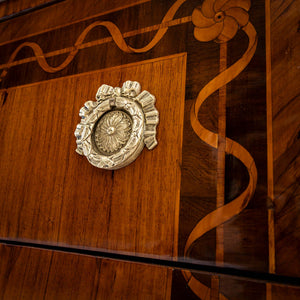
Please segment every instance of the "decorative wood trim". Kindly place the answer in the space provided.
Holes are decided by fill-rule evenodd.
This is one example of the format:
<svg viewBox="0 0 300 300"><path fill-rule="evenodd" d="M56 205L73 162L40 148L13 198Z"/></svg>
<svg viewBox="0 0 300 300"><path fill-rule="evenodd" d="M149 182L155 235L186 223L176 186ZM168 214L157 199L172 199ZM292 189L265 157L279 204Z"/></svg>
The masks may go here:
<svg viewBox="0 0 300 300"><path fill-rule="evenodd" d="M244 70L251 60L255 53L257 45L257 34L255 29L251 23L247 12L250 8L251 2L239 0L231 3L222 1L216 2L213 0L205 0L201 7L197 7L194 11L192 17L192 21L195 26L194 35L197 40L205 42L214 40L219 43L225 43L234 37L239 28L245 32L249 39L248 48L242 57L236 62L228 68L221 72L213 79L200 91L196 100L191 110L190 116L193 129L200 139L213 148L218 149L223 146L226 153L231 154L237 158L244 164L248 171L249 177L249 182L247 188L238 197L227 204L219 207L215 210L207 215L195 225L187 240L184 251L184 256L188 256L194 242L213 228L217 228L224 223L240 213L248 204L254 193L257 181L257 170L254 160L249 152L242 146L236 142L226 137L224 133L226 114L223 101L226 100L221 90L220 104L221 110L219 124L223 124L219 127L219 133L215 133L205 128L198 119L198 114L202 105L208 97L231 81L236 77ZM209 294L211 294L211 288L204 288L204 285L189 272L183 271L183 275L192 291L201 299L209 299ZM222 200L219 194L222 182L218 181L218 186L217 205L221 204ZM225 12L230 9L234 9L231 15L230 25L224 21L229 16ZM225 53L225 49L221 48L220 52L222 59ZM219 173L221 173L221 161L219 159L218 168ZM227 299L224 295L219 293L219 299ZM220 68L225 67L225 62L222 60ZM222 152L219 152L221 160Z"/></svg>
<svg viewBox="0 0 300 300"><path fill-rule="evenodd" d="M8 40L4 42L0 42L0 46L10 43L14 42L35 36L52 31L58 29L62 28L79 23L85 21L98 17L99 17L123 10L128 8L146 3L152 1L150 0L140 0L129 4L102 12L88 17L79 19L75 21L67 23L63 25L59 26L55 26L48 29L43 30L17 38Z"/></svg>
<svg viewBox="0 0 300 300"><path fill-rule="evenodd" d="M191 21L191 16L173 20L169 22L159 24L132 31L124 33L123 36L125 38L136 36L136 35L154 31L160 28L171 27L181 24L187 23ZM113 42L113 37L106 37L108 38L99 39L91 42L83 43L77 46L78 50L87 48L111 42ZM37 60L36 56L23 59L0 65L0 69L5 69L10 67L27 63L32 62ZM71 47L53 51L43 54L45 58L57 56L62 54L69 53L73 51L75 46ZM19 46L24 45L24 43ZM31 43L34 44L36 43Z"/></svg>
<svg viewBox="0 0 300 300"><path fill-rule="evenodd" d="M272 97L272 88L271 65L271 19L270 0L266 0L265 3L266 45L266 91L267 113L267 168L268 198L269 202L268 213L268 235L269 243L268 241L269 251L269 273L275 273L275 236L274 213L274 187L273 164L273 120ZM266 300L272 300L272 285L267 283L266 286Z"/></svg>
<svg viewBox="0 0 300 300"><path fill-rule="evenodd" d="M216 208L219 208L223 206L225 202L225 158L226 154L225 150L226 144L226 98L227 88L225 84L224 86L219 89L219 97L218 120L218 132L219 136L218 143L218 149L217 172L217 195ZM216 228L216 263L219 267L224 265L224 225L222 224ZM227 42L220 44L220 57L219 59L220 63L219 67L220 73L226 70L227 66ZM211 276L211 291L212 291L210 299L219 299L220 278L217 276Z"/></svg>
<svg viewBox="0 0 300 300"><path fill-rule="evenodd" d="M173 271L170 267L167 271L166 289L165 299L171 299L172 289L172 277Z"/></svg>
<svg viewBox="0 0 300 300"><path fill-rule="evenodd" d="M41 68L47 72L53 73L63 69L72 61L80 49L114 41L121 51L128 53L144 53L156 46L166 33L169 27L192 21L195 26L194 36L199 41L214 41L220 43L220 73L201 89L190 113L191 124L194 131L200 139L210 146L218 150L217 193L217 208L198 222L191 232L187 240L184 251L184 257L188 256L192 246L199 238L212 229L217 228L216 261L222 265L224 258L224 239L223 224L239 214L247 206L255 191L257 180L257 171L254 159L246 149L236 142L226 137L226 85L238 76L248 65L255 53L257 45L257 32L249 20L248 12L251 4L250 0L243 0L229 1L234 6L228 7L229 3L225 1L219 1L220 7L216 7L214 0L205 0L200 8L195 9L192 16L173 20L176 12L186 0L177 0L168 11L160 24L122 34L120 30L114 23L107 21L103 22L99 21L92 23L81 33L73 47L63 49L44 54L40 46L35 43L26 42L20 45L12 54L9 60L5 65L1 65L0 69L4 69L0 77L0 82L6 75L8 70L11 66L37 60ZM247 188L235 199L224 206L225 154L231 154L240 160L248 170L249 180ZM203 126L198 118L199 111L204 102L219 89L219 126L218 133L210 131ZM235 35L238 29L242 29L249 39L247 50L239 60L227 68L227 44ZM203 284L189 271L182 271L184 277L192 291L201 299L208 299L213 296L211 289ZM138 49L132 47L127 44L124 38L155 30L158 30L154 37L145 47ZM105 27L110 33L111 37L106 38L88 43L83 43L87 34L94 28L100 26ZM51 67L44 58L68 52L69 54L65 61L58 67ZM14 61L17 54L23 47L29 47L33 49L35 57L25 59L21 61ZM230 14L233 23L229 26L225 26L222 22ZM213 278L212 285L219 286L219 278ZM175 223L175 238L178 238L178 223ZM223 299L227 298L218 292L218 298ZM233 9L226 16L225 12L228 8ZM176 214L179 214L179 205L176 204Z"/></svg>
<svg viewBox="0 0 300 300"><path fill-rule="evenodd" d="M267 150L268 172L268 197L271 202L268 209L269 238L269 273L275 273L275 255L274 216L273 206L274 198L274 190L273 167L273 121L272 98L272 93L271 60L271 31L270 0L266 0L265 4L266 24L266 90L267 112Z"/></svg>
<svg viewBox="0 0 300 300"><path fill-rule="evenodd" d="M118 27L113 23L109 21L98 21L91 24L79 35L73 47L55 51L46 55L38 44L31 42L25 42L18 46L11 55L7 63L0 66L3 70L0 76L0 83L7 74L10 67L20 64L36 60L41 68L48 73L54 73L60 71L69 65L77 54L80 49L109 42L113 40L120 49L126 53L143 53L152 49L163 37L166 33L169 27L192 21L190 17L173 20L174 15L181 6L186 0L178 0L173 4L164 17L160 25L156 25L131 32L123 35ZM152 31L158 29L158 30L153 39L144 47L138 49L128 46L124 38L146 32ZM109 31L111 38L106 38L96 41L84 44L83 43L86 37L90 31L99 26L104 27ZM52 67L47 63L46 58L47 57L59 55L65 53L69 53L66 59L57 67ZM29 47L33 50L35 57L28 58L18 61L14 61L20 50L25 47Z"/></svg>
<svg viewBox="0 0 300 300"><path fill-rule="evenodd" d="M176 201L175 207L174 228L174 245L173 254L174 260L178 260L178 253L179 227L180 205L180 194L181 178L180 176L177 192L175 196L175 199L179 199ZM181 115L179 119L181 122L180 126L181 130L180 139L180 145L182 145L183 141L184 116L184 103L183 105L182 103L183 107L179 107L177 108L181 111ZM185 86L186 82L185 77L186 79L187 56L187 53L183 53L182 55L184 55L184 59L182 69L184 71L182 74L182 86L186 87ZM181 155L180 160L178 163L178 168L181 168L182 162L182 152ZM182 95L180 95L184 100L185 96L185 89L186 88L182 89ZM166 298L169 299L171 298Z"/></svg>
<svg viewBox="0 0 300 300"><path fill-rule="evenodd" d="M220 281L220 277L216 275L212 275L211 278L211 287L210 300L219 300Z"/></svg>
<svg viewBox="0 0 300 300"><path fill-rule="evenodd" d="M56 215L57 221L54 228L50 228L51 232L43 231L38 239L42 241L50 240L58 247L61 242L69 248L76 244L82 247L110 253L115 253L127 255L135 253L142 257L158 257L162 259L170 259L178 247L176 243L178 233L174 227L176 214L180 199L179 190L181 175L180 162L181 158L184 97L185 91L182 79L185 75L186 53L153 60L146 60L126 66L120 66L83 75L66 77L21 88L15 88L9 91L8 107L4 106L6 110L16 105L15 99L22 99L23 106L18 120L23 123L22 119L35 123L32 113L26 114L27 108L32 105L31 101L25 101L28 97L39 105L34 105L36 114L44 120L36 130L42 133L42 143L38 142L40 135L32 134L34 126L29 126L29 135L34 136L33 140L25 139L32 152L43 153L48 157L51 153L42 151L41 147L49 148L47 140L52 139L49 135L44 136L43 132L47 131L49 123L56 122L54 116L62 109L66 116L70 116L67 120L58 122L56 128L65 128L58 137L67 145L62 147L65 151L68 161L67 167L55 168L56 163L50 160L44 161L48 168L44 168L43 163L38 163L38 169L32 177L20 176L24 178L29 178L30 186L40 180L46 183L48 178L57 176L59 188L64 183L68 188L74 183L73 177L68 176L67 172L76 173L81 176L76 176L82 187L86 184L82 191L87 190L93 185L92 180L102 187L102 194L96 189L89 190L88 199L91 205L95 204L93 209L84 205L85 211L90 217L83 222L94 225L83 235L87 237L83 240L75 234L68 238L74 227L74 222L80 226L84 226L79 219L72 221L68 220L70 206L74 212L82 211L82 194L78 194L76 190L67 190L68 195L63 194L54 199L53 207L48 205L48 196L43 193L46 207L41 208L45 215ZM77 121L76 112L81 102L79 98L88 99L93 95L89 92L98 88L98 82L107 82L104 78L112 78L114 86L122 77L129 78L133 75L140 79L146 88L150 90L155 86L157 99L164 99L156 103L162 110L167 108L170 115L164 115L162 122L164 128L169 128L173 134L163 130L159 134L158 138L166 142L152 155L142 157L139 163L115 172L93 172L93 176L83 176L82 172L91 173L91 166L84 169L77 166L82 159L76 156L70 133L74 131ZM18 231L19 223L24 223L24 230L29 230L26 214L16 220L14 228ZM172 79L172 89L166 91L164 81L159 78L167 78ZM34 198L30 190L27 194L31 200L26 204L37 210ZM120 184L125 177L130 181L131 176L135 181L135 185L131 186ZM149 82L143 74L155 73L155 78ZM50 174L54 169L59 170L60 175L54 176ZM170 163L161 161L169 150L168 159ZM41 189L51 192L53 184L49 184L50 189L38 187L37 191ZM159 241L162 235L165 238L158 243L151 244L151 240ZM158 232L152 230L156 224L160 224ZM156 176L149 178L152 168ZM148 209L151 205L153 218L149 214ZM119 212L119 207L125 208L124 214ZM138 181L143 182L147 181L147 185L140 185ZM168 179L164 174L174 174ZM101 219L95 211L102 212ZM178 100L175 105L168 105L173 103L174 99ZM138 193L139 202L133 193ZM159 165L165 165L163 169L159 170ZM101 234L96 230L102 226ZM48 106L48 110L43 110L44 105ZM10 143L3 143L7 146L2 149L9 147ZM45 91L45 96L41 95L41 91ZM20 232L20 239L25 236ZM14 211L17 204L11 207ZM169 145L177 145L171 149ZM172 243L163 242L167 239ZM44 101L38 101L41 96ZM82 166L87 164L82 160ZM110 189L113 184L114 192ZM100 201L104 197L107 201ZM32 222L39 222L32 218ZM159 201L163 199L164 205ZM74 207L69 205L72 201ZM32 155L39 160L37 155ZM69 170L74 167L74 172ZM56 106L56 110L50 108ZM18 132L11 128L14 133ZM71 151L67 149L70 145ZM120 223L122 228L120 233ZM153 186L157 187L156 191Z"/></svg>
<svg viewBox="0 0 300 300"><path fill-rule="evenodd" d="M219 89L219 100L218 123L218 132L219 136L218 141L218 154L217 177L217 203L216 208L219 208L223 206L225 202L225 158L226 152L225 153L226 144L226 95L227 89L225 85ZM216 228L216 263L219 265L223 265L224 261L224 228L222 224ZM227 43L221 43L220 46L220 73L226 70L227 66Z"/></svg>
<svg viewBox="0 0 300 300"><path fill-rule="evenodd" d="M175 54L157 58L150 59L145 61L141 61L122 65L122 68L126 68L145 64L149 63L153 63L165 60L173 59L174 58L183 56L187 56L187 52L183 52L181 53ZM60 77L47 80L48 83L57 81L64 80L67 78L73 78L80 77L85 75L94 74L101 72L110 72L117 69L120 69L120 66L115 66L111 67L105 68L99 70L95 70L78 74L69 75L64 77ZM36 82L32 83L27 84L10 87L8 88L0 89L0 93L6 91L8 92L14 90L25 87L29 87L41 84L41 82Z"/></svg>

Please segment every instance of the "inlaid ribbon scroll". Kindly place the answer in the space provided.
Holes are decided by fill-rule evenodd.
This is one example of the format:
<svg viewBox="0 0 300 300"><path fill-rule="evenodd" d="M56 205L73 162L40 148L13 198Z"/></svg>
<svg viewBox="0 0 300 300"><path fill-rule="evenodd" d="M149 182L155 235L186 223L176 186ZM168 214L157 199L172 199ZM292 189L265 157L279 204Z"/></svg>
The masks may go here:
<svg viewBox="0 0 300 300"><path fill-rule="evenodd" d="M47 61L44 53L40 46L36 43L32 42L25 42L18 46L13 52L10 56L9 59L5 65L0 66L3 70L0 76L0 83L7 74L9 68L14 65L14 61L17 55L23 47L28 47L32 49L39 65L43 70L49 73L54 73L62 70L71 63L77 54L81 47L86 37L90 31L97 27L103 27L107 29L116 45L124 52L129 53L143 53L148 51L152 49L163 37L166 33L169 27L167 26L161 26L156 33L152 40L145 46L141 48L134 48L128 45L125 40L119 28L113 23L109 21L96 21L85 28L83 32L79 36L76 41L72 49L65 60L58 66L54 67L50 66ZM165 25L173 19L176 13L183 3L188 0L177 0L170 8L162 20L161 24Z"/></svg>
<svg viewBox="0 0 300 300"><path fill-rule="evenodd" d="M191 123L193 129L199 138L213 148L218 149L218 143L219 135L205 128L200 122L198 118L198 113L203 103L216 91L231 81L244 70L251 60L256 50L257 44L257 34L255 29L249 21L248 11L251 4L250 0L205 0L202 5L194 10L192 17L192 21L195 26L194 35L196 39L203 42L212 41L219 43L226 43L233 38L240 28L247 34L249 40L247 49L243 56L236 62L209 82L199 93L190 113ZM207 215L197 223L188 237L184 251L184 257L188 256L193 244L206 233L224 223L240 213L248 204L255 191L257 180L257 170L254 160L248 151L242 146L226 136L225 141L225 152L234 156L240 160L248 170L249 176L249 182L247 188L235 199L229 203L218 208ZM201 299L210 299L210 295L211 289L196 279L190 271L182 271L183 275L192 291ZM223 294L219 294L219 299L227 299Z"/></svg>

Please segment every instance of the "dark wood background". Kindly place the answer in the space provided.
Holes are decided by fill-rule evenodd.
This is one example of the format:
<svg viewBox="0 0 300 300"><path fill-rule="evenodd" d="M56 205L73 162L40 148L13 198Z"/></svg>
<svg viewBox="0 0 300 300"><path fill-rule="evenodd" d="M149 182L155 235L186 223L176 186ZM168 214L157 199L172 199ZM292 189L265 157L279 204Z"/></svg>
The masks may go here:
<svg viewBox="0 0 300 300"><path fill-rule="evenodd" d="M182 257L186 241L196 223L216 208L218 151L201 141L194 132L190 123L190 110L201 88L220 72L219 44L213 42L201 43L194 38L190 15L202 1L192 0L183 4L176 14L166 34L152 50L139 54L127 54L118 48L107 30L99 27L88 33L81 48L70 63L60 71L52 73L40 67L31 48L22 48L0 83L1 110L0 199L0 299L75 299L198 299L190 289L179 270L174 270L174 261L191 263L203 270L208 266L216 267L216 229L209 231L196 242L188 258ZM217 265L218 275L195 272L195 276L209 289L208 299L219 299L223 295L230 299L283 299L288 294L290 299L299 299L299 288L290 286L300 277L299 136L299 106L300 40L299 35L300 1L259 1L251 1L250 19L258 34L258 47L248 67L226 87L226 135L244 146L254 158L258 171L258 181L255 194L246 209L224 224L224 261L222 266ZM35 43L41 47L50 66L58 66L66 59L79 35L94 21L111 21L119 27L128 44L136 48L144 47L153 37L174 0L54 1L18 1L0 2L0 74L17 46L27 42ZM85 101L92 99L101 83L118 86L131 77L141 82L143 88L155 94L161 119L158 130L159 147L151 152L145 150L135 163L124 169L113 172L95 169L75 153L74 129L79 120L78 111ZM225 167L225 203L232 201L248 184L246 168L233 156L227 155ZM120 261L67 252L66 248L92 249L99 253L135 256L163 260L167 267ZM218 131L218 91L205 102L199 113L202 124L214 132ZM230 66L241 57L247 48L248 38L241 31L228 43L227 62ZM66 247L62 253L49 247ZM233 277L233 270L239 270L240 277ZM33 249L41 244L49 250ZM14 14L29 9L26 14L14 16ZM272 278L278 283L282 280L283 285L272 284ZM249 274L258 274L256 282ZM268 272L276 277L267 277Z"/></svg>

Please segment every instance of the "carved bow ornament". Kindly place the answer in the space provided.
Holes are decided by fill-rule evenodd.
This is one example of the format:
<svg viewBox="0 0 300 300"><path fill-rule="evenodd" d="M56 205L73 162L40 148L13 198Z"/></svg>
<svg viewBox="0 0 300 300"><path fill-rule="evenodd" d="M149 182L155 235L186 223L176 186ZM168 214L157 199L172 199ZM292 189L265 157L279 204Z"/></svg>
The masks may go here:
<svg viewBox="0 0 300 300"><path fill-rule="evenodd" d="M105 84L98 89L96 96L96 101L87 101L84 106L80 110L79 114L81 121L77 126L75 133L77 147L76 152L87 157L88 161L96 167L111 170L119 169L131 163L139 156L145 145L150 150L154 148L157 144L156 135L156 127L159 121L159 114L155 107L155 97L147 91L141 92L141 87L138 82L126 81L121 88L118 87L114 88Z"/></svg>

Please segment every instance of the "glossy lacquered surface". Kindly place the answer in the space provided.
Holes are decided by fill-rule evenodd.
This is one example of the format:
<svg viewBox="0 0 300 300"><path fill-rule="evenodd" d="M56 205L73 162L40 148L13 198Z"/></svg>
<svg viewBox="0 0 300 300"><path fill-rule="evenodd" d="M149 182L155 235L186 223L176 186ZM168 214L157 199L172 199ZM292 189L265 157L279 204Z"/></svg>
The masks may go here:
<svg viewBox="0 0 300 300"><path fill-rule="evenodd" d="M118 261L60 252L41 250L11 246L0 246L1 261L0 262L0 299L122 299L170 299L171 287L172 270L167 268Z"/></svg>
<svg viewBox="0 0 300 300"><path fill-rule="evenodd" d="M79 1L68 0L0 24L0 95L1 99L0 160L0 236L2 240L94 250L108 254L112 253L182 262L235 269L245 272L245 279L198 274L187 269L174 271L163 268L145 275L152 282L162 281L164 288L155 284L142 291L144 281L138 284L136 294L125 294L127 299L148 297L148 288L153 291L153 299L280 299L286 293L297 298L298 293L289 287L253 282L246 276L246 271L283 276L300 277L299 244L299 143L299 28L299 1L190 1L179 0L157 1ZM157 133L158 146L150 152L144 150L136 161L123 169L113 171L96 169L75 152L76 143L73 133L79 121L78 111L87 100L95 100L95 93L101 84L119 86L127 80L139 81L144 89L155 95L160 118ZM124 269L119 263L114 266L107 265L107 270ZM9 269L10 259L2 263L3 270ZM11 288L7 279L1 279L4 286ZM112 288L106 295L117 297ZM97 280L99 290L106 291Z"/></svg>
<svg viewBox="0 0 300 300"><path fill-rule="evenodd" d="M198 299L188 287L180 284L182 277L182 272L171 268L102 258L33 248L1 245L0 250L1 259L0 264L0 299L107 299ZM200 272L194 272L197 278L209 286L211 283L211 289L203 289L202 299L266 299L266 289L270 290L271 299L279 300L288 298L292 300L300 299L300 288L275 284L268 284L227 276L208 275Z"/></svg>
<svg viewBox="0 0 300 300"><path fill-rule="evenodd" d="M10 176L1 173L1 188L4 192L1 203L1 236L8 239L35 240L45 243L99 248L105 251L110 250L133 253L140 253L165 256L170 258L176 256L177 248L179 198L180 168L184 94L184 82L181 77L185 72L185 55L180 54L171 58L145 62L111 69L77 77L63 78L48 82L10 90L1 115L3 121L6 125L0 133L4 142L2 150L1 165ZM80 156L75 152L76 144L73 133L79 120L78 111L84 101L93 98L100 82L111 82L114 86L123 78L138 78L145 88L155 91L157 99L156 107L161 111L167 111L169 114L162 114L157 139L163 145L150 152L144 150L134 163L125 168L114 171L101 170L89 164L85 157ZM156 76L149 82L147 77L150 72L155 72ZM166 86L165 81L167 77L172 85ZM176 106L171 103L176 98L177 102ZM180 74L176 78L173 74Z"/></svg>

